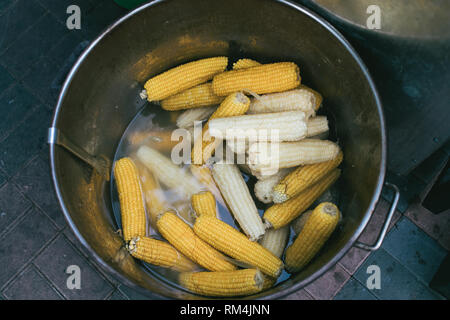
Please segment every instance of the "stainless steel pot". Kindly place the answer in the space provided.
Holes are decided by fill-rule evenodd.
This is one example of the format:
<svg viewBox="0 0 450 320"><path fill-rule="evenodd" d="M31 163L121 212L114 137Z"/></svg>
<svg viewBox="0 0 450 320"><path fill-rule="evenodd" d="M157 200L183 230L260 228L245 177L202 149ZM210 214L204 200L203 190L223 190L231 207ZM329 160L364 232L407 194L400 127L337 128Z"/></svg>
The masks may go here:
<svg viewBox="0 0 450 320"><path fill-rule="evenodd" d="M200 0L169 0L152 2L137 9L118 21L93 42L76 63L65 82L58 103L49 137L52 174L57 196L67 221L79 240L88 250L94 259L121 282L142 292L152 298L162 297L188 299L199 297L174 287L156 275L148 273L125 251L121 237L115 231L109 190L108 171L121 135L142 104L138 96L143 84L146 79L178 64L200 58L219 55L254 58L262 62L289 60L300 65L303 82L320 91L325 98L325 105L335 118L337 136L345 154L341 183L341 209L345 217L344 222L321 253L306 269L268 291L246 298L280 298L301 288L314 280L330 268L355 244L370 251L379 247L395 208L396 200L392 205L376 244L372 246L356 242L371 216L383 186L386 166L386 137L383 113L377 92L364 64L345 39L328 23L311 12L288 1L260 0L228 0L225 6L222 1Z"/></svg>

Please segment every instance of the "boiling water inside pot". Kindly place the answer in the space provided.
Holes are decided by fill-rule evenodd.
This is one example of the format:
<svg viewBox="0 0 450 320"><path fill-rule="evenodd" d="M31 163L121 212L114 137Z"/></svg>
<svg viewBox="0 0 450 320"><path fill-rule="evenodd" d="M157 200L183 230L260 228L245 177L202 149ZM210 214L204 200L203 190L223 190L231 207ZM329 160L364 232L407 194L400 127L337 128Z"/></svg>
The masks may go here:
<svg viewBox="0 0 450 320"><path fill-rule="evenodd" d="M167 145L168 141L173 130L177 129L176 123L176 119L182 111L172 112L162 110L160 106L153 104L147 103L137 114L128 126L123 135L116 150L114 158L114 163L118 160L124 157L129 157L135 160L136 158L135 153L140 146L146 145L159 151L170 159L171 156L171 147L179 142L177 141L172 142ZM192 225L193 221L193 210L191 206L190 199L182 198L175 190L166 188L161 181L161 192L170 207L169 209L173 211L188 224ZM184 290L177 283L177 272L169 269L160 267L141 261L138 262L150 273L159 279ZM111 195L113 211L117 229L121 229L121 220L120 205L113 171L111 174ZM231 212L220 202L224 203L223 199L216 199L217 213L218 218L235 228L241 231ZM241 171L249 189L261 217L264 212L271 204L266 204L259 201L255 196L253 190L257 179L253 176ZM336 134L333 123L333 116L322 107L320 113L327 115L330 125L330 133L328 139L336 141ZM330 190L327 195L327 201L331 201L335 203L339 206L339 188L335 184ZM150 227L150 221L148 221L148 235L159 240L166 241L157 231L154 227ZM276 283L284 281L290 277L289 273L283 271ZM295 236L294 232L291 230L287 246L291 244ZM250 267L236 260L229 258L231 262L243 267ZM184 164L180 166L185 170L189 170L189 164ZM199 267L199 271L207 271L200 267Z"/></svg>

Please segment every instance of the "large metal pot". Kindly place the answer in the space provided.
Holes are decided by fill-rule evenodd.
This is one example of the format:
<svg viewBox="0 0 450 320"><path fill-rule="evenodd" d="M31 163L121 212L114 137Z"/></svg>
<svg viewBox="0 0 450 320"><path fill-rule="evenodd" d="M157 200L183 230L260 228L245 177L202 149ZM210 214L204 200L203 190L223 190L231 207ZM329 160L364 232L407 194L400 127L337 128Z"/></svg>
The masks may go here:
<svg viewBox="0 0 450 320"><path fill-rule="evenodd" d="M66 218L73 231L95 260L120 281L154 298L159 297L190 299L199 297L172 286L156 275L148 273L125 251L121 237L117 234L112 212L107 171L121 136L130 121L141 107L139 92L146 79L178 64L200 58L219 55L254 58L262 62L287 60L297 62L300 67L303 81L323 94L326 108L334 115L339 142L345 152L341 182L341 209L345 217L343 224L319 256L305 269L272 289L249 298L280 298L301 288L318 277L335 264L353 245L365 227L379 198L384 181L386 161L386 137L383 113L376 90L364 64L344 38L329 24L306 9L287 1L259 0L228 0L225 6L222 1L200 0L168 0L152 2L137 9L118 21L93 42L76 63L64 84L58 103L49 137L52 174L57 195ZM378 248L394 210L392 205L378 242L374 247L355 243L370 250ZM101 163L106 170L93 170L85 161L98 167Z"/></svg>

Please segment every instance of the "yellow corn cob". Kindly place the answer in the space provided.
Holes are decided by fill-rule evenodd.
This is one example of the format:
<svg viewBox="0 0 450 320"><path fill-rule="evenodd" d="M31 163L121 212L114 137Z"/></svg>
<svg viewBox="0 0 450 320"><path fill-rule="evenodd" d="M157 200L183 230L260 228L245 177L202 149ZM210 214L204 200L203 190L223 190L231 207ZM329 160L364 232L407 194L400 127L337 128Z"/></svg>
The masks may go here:
<svg viewBox="0 0 450 320"><path fill-rule="evenodd" d="M191 195L199 192L202 190L201 186L192 175L176 165L168 158L157 151L146 146L141 146L136 153L137 157L157 178L160 182L169 188L174 189L179 194L185 198L189 199Z"/></svg>
<svg viewBox="0 0 450 320"><path fill-rule="evenodd" d="M254 143L249 147L248 156L248 165L253 170L260 171L266 169L270 169L275 163L280 168L285 168L318 163L331 160L335 158L340 150L339 146L335 143L327 140L309 139L302 139L304 140L293 142L283 142L273 145L273 143L259 142Z"/></svg>
<svg viewBox="0 0 450 320"><path fill-rule="evenodd" d="M316 164L308 165L299 167L284 178L273 188L273 201L276 203L281 203L290 199L309 187L314 184L331 171L340 165L343 159L343 154L341 150L334 159Z"/></svg>
<svg viewBox="0 0 450 320"><path fill-rule="evenodd" d="M236 92L231 94L227 97L225 99L211 116L210 119L221 118L241 115L247 112L250 103L250 99L240 92ZM192 152L192 162L195 164L203 164L211 157L215 147L214 139L210 139L208 130L209 128L208 122L203 128L202 133L202 139L198 139L194 142L194 146Z"/></svg>
<svg viewBox="0 0 450 320"><path fill-rule="evenodd" d="M301 111L288 111L286 112L246 115L222 118L209 119L209 130L211 136L227 140L240 139L249 139L249 141L296 141L305 138L307 133L307 127L305 119L305 113Z"/></svg>
<svg viewBox="0 0 450 320"><path fill-rule="evenodd" d="M276 185L286 176L294 169L292 168L284 168L286 169L281 169L275 174L271 176L263 178L259 180L255 183L254 189L255 195L261 202L266 203L270 203L273 201L273 197L272 193L273 191L273 187Z"/></svg>
<svg viewBox="0 0 450 320"><path fill-rule="evenodd" d="M128 250L133 257L154 265L172 269L179 272L187 272L197 270L198 268L192 261L188 259L169 244L165 242L147 237L138 237L132 239L127 246Z"/></svg>
<svg viewBox="0 0 450 320"><path fill-rule="evenodd" d="M293 220L291 224L290 224L293 230L295 235L301 234L300 233L313 210L307 210L307 211L303 213L295 219Z"/></svg>
<svg viewBox="0 0 450 320"><path fill-rule="evenodd" d="M252 99L249 109L248 114L270 113L288 111L303 111L307 118L315 116L316 110L316 97L309 91L303 88L283 92L264 95Z"/></svg>
<svg viewBox="0 0 450 320"><path fill-rule="evenodd" d="M124 239L127 242L134 237L145 236L147 231L146 220L146 215L142 193L139 178L139 174L135 164L130 158L122 158L115 163L114 172L119 198L121 213L122 231Z"/></svg>
<svg viewBox="0 0 450 320"><path fill-rule="evenodd" d="M308 119L307 124L307 137L312 137L317 136L325 132L329 131L328 121L326 116L318 116Z"/></svg>
<svg viewBox="0 0 450 320"><path fill-rule="evenodd" d="M266 223L266 226L271 226L277 229L288 224L302 213L327 189L339 178L341 170L335 169L319 181L293 198L285 202L279 204L275 204L266 210L263 217Z"/></svg>
<svg viewBox="0 0 450 320"><path fill-rule="evenodd" d="M289 272L295 272L300 270L308 264L319 251L334 231L338 223L340 215L339 209L334 204L327 202L325 202L316 207L306 222L303 229L300 233L297 238L291 246L286 249L286 266Z"/></svg>
<svg viewBox="0 0 450 320"><path fill-rule="evenodd" d="M214 197L212 193L210 192L203 192L196 194L192 195L191 199L191 203L193 208L197 215L197 216L204 215L215 217L216 217L216 202Z"/></svg>
<svg viewBox="0 0 450 320"><path fill-rule="evenodd" d="M307 91L308 92L314 96L314 109L317 111L320 107L322 105L323 99L322 95L316 91L304 85L300 85L299 88L301 90Z"/></svg>
<svg viewBox="0 0 450 320"><path fill-rule="evenodd" d="M228 57L215 57L213 58L207 58L187 63L171 69L148 80L145 85L145 88L148 101L153 101L162 100L168 97L205 82L213 78L217 74L222 72L226 69L228 62Z"/></svg>
<svg viewBox="0 0 450 320"><path fill-rule="evenodd" d="M225 297L243 296L253 294L261 291L263 287L264 277L261 272L255 269L242 269L242 270L215 272L207 272L181 273L179 276L179 284L192 292L206 296Z"/></svg>
<svg viewBox="0 0 450 320"><path fill-rule="evenodd" d="M260 244L271 252L277 257L281 258L287 243L290 234L290 230L289 226L285 226L276 230L271 228L266 231L263 237L260 241Z"/></svg>
<svg viewBox="0 0 450 320"><path fill-rule="evenodd" d="M151 226L154 228L156 227L156 221L157 216L165 210L168 206L165 197L158 180L154 176L139 160L134 160L139 172L142 189Z"/></svg>
<svg viewBox="0 0 450 320"><path fill-rule="evenodd" d="M205 107L190 109L185 111L178 117L176 121L179 128L189 128L194 126L194 122L197 121L201 121L209 118L216 109L216 107L212 106L214 107ZM193 136L190 138L193 139Z"/></svg>
<svg viewBox="0 0 450 320"><path fill-rule="evenodd" d="M276 283L276 279L272 278L273 277L264 276L264 281L262 286L262 290L260 291L264 291L272 287Z"/></svg>
<svg viewBox="0 0 450 320"><path fill-rule="evenodd" d="M225 204L224 200L223 200L220 192L214 181L210 168L206 166L201 166L193 164L191 164L190 169L190 170L193 175L202 185L206 187L206 189L210 191L214 197L216 197L217 201L223 205L225 205Z"/></svg>
<svg viewBox="0 0 450 320"><path fill-rule="evenodd" d="M246 184L237 166L233 164L218 163L213 166L212 172L214 179L234 217L243 231L247 234L251 241L257 241L264 233L264 229L265 229L260 216Z"/></svg>
<svg viewBox="0 0 450 320"><path fill-rule="evenodd" d="M234 63L233 64L233 70L243 69L258 66L262 64L254 60L245 58L241 58L243 59L240 59Z"/></svg>
<svg viewBox="0 0 450 320"><path fill-rule="evenodd" d="M258 94L281 92L295 88L300 85L301 80L298 67L295 63L289 62L282 62L278 63L266 64L249 68L229 71L216 75L213 79L213 89L215 94L221 96L225 96L233 92L245 90Z"/></svg>
<svg viewBox="0 0 450 320"><path fill-rule="evenodd" d="M157 222L157 227L162 236L179 251L192 261L210 271L227 271L236 270L235 266L226 260L222 254L199 238L190 227L185 222L172 212L166 212L160 216Z"/></svg>
<svg viewBox="0 0 450 320"><path fill-rule="evenodd" d="M275 278L279 276L283 268L283 264L281 260L275 256L269 251L256 242L252 242L243 234L229 225L216 218L208 216L199 216L194 225L194 232L203 240L211 245L211 246L233 258L248 264L260 270L264 273Z"/></svg>
<svg viewBox="0 0 450 320"><path fill-rule="evenodd" d="M172 111L202 107L215 105L221 103L224 99L224 97L216 96L213 91L211 83L204 83L169 97L161 101L161 107L166 110Z"/></svg>

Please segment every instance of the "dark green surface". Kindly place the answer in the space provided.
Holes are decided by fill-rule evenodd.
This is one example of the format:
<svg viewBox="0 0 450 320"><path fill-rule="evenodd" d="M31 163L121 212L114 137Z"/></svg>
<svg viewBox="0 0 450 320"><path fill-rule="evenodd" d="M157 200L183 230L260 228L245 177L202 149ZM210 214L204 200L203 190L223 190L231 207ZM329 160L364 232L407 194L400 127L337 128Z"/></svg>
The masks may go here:
<svg viewBox="0 0 450 320"><path fill-rule="evenodd" d="M447 253L437 242L430 237L407 218L403 217L390 232L386 238L382 246L388 253L394 257L417 277L426 284L430 282Z"/></svg>
<svg viewBox="0 0 450 320"><path fill-rule="evenodd" d="M411 272L395 258L381 248L370 255L368 259L363 263L354 276L359 282L365 284L369 276L367 272L367 267L373 265L380 267L381 277L381 288L371 290L371 293L375 295L378 299L395 300L431 300L440 299L440 296L434 292L426 285L419 281L415 275Z"/></svg>
<svg viewBox="0 0 450 320"><path fill-rule="evenodd" d="M334 298L334 300L376 300L375 296L371 294L369 290L354 278L352 277L341 289L338 293Z"/></svg>
<svg viewBox="0 0 450 320"><path fill-rule="evenodd" d="M116 3L125 8L129 9L133 9L142 4L147 1L145 0L114 0Z"/></svg>
<svg viewBox="0 0 450 320"><path fill-rule="evenodd" d="M450 299L450 256L448 253L446 257L444 260L438 270L433 279L430 283L430 287L437 291L443 295L448 299Z"/></svg>

